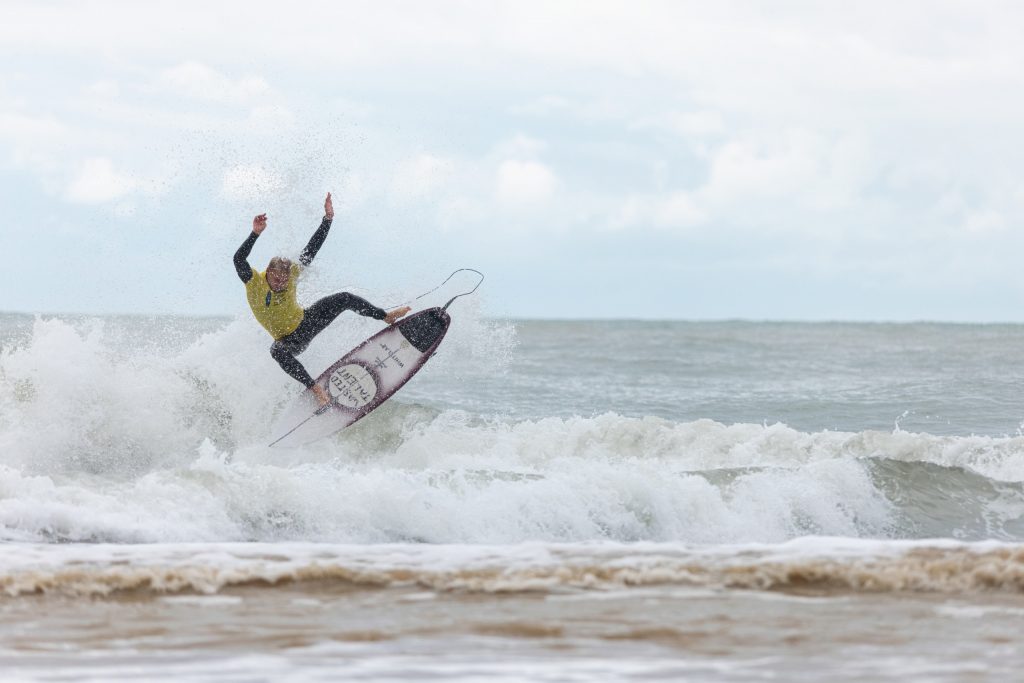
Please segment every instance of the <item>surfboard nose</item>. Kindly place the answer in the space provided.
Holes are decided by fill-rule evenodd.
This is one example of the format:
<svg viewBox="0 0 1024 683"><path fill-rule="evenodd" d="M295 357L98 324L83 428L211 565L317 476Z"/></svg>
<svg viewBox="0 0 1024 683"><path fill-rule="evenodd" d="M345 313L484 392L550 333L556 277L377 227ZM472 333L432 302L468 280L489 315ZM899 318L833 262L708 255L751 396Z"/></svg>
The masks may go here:
<svg viewBox="0 0 1024 683"><path fill-rule="evenodd" d="M450 318L447 313L439 308L431 308L420 312L398 323L398 327L405 339L422 354L428 351L445 333L450 323Z"/></svg>

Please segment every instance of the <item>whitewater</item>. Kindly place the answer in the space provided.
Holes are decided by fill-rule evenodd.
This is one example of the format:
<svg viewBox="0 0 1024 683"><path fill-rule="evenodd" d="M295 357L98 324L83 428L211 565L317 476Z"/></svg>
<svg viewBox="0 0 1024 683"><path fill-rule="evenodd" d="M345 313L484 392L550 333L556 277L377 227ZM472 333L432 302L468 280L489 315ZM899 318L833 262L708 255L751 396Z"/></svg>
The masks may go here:
<svg viewBox="0 0 1024 683"><path fill-rule="evenodd" d="M267 448L274 420L300 389L269 357L267 337L250 319L0 314L0 665L13 679L109 679L125 666L160 665L153 678L331 680L343 665L350 678L405 680L427 676L464 680L748 680L771 674L789 680L859 680L896 673L913 681L1000 677L1024 664L1014 644L1024 605L1024 406L1024 327L1015 325L488 320L471 302L454 311L452 327L437 356L397 396L353 428L297 449ZM381 326L375 321L344 315L301 358L314 375Z"/></svg>

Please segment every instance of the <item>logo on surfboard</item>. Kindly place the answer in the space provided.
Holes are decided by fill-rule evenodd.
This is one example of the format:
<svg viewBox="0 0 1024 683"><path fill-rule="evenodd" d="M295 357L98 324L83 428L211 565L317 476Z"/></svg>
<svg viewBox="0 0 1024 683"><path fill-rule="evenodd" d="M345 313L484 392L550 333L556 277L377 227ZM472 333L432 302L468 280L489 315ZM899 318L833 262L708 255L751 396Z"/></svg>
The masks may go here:
<svg viewBox="0 0 1024 683"><path fill-rule="evenodd" d="M328 378L327 387L331 395L339 405L351 408L362 408L373 400L378 390L375 380L367 370L358 364L350 363L336 369Z"/></svg>

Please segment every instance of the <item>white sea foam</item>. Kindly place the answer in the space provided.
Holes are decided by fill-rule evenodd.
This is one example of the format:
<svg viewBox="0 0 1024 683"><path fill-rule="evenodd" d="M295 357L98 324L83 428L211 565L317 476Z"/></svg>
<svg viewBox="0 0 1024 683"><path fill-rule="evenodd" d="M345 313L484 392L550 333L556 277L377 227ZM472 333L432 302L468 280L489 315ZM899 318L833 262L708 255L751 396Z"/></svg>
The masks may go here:
<svg viewBox="0 0 1024 683"><path fill-rule="evenodd" d="M110 334L103 323L37 319L28 338L0 352L0 538L12 540L151 542L255 540L349 542L515 543L525 541L679 541L695 543L778 542L810 534L862 537L949 536L964 538L1023 538L1024 437L940 436L903 431L805 432L780 424L725 424L707 419L675 421L661 417L627 417L610 412L588 416L524 418L459 410L440 400L417 403L402 395L347 431L301 449L284 451L265 447L273 416L294 394L294 386L268 356L265 335L248 321L234 321L190 341L164 338L124 346L124 335ZM445 343L456 352L426 366L451 370L454 356L491 369L501 375L516 341L510 330L470 316ZM322 356L369 333L372 321L355 320L318 349ZM507 391L536 392L529 380L515 380ZM949 492L949 505L935 504L934 491Z"/></svg>

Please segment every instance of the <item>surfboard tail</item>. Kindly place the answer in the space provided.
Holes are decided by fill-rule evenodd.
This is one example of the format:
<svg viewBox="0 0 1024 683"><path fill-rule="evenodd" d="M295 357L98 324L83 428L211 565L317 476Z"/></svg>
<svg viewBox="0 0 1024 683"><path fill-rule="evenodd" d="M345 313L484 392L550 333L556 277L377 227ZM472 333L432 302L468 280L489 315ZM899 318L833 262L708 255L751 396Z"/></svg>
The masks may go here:
<svg viewBox="0 0 1024 683"><path fill-rule="evenodd" d="M446 312L438 308L431 308L398 323L397 325L403 336L414 347L422 353L426 353L439 342L447 330L450 323L450 318Z"/></svg>

